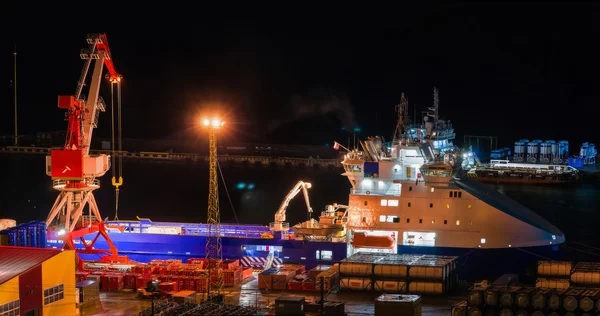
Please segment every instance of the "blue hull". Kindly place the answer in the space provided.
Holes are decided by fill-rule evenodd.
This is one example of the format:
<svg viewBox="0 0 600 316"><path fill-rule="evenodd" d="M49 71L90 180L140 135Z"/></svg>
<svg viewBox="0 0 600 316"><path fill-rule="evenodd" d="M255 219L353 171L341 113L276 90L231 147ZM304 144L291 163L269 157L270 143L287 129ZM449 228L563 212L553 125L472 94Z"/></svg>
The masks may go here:
<svg viewBox="0 0 600 316"><path fill-rule="evenodd" d="M535 281L536 265L538 260L552 259L556 260L560 259L561 253L551 246L537 247L532 247L524 249L513 248L499 249L482 249L398 246L398 253L455 256L459 257L457 264L458 278L465 280L477 280L494 278L506 273L517 273L526 281ZM275 255L284 262L304 264L309 269L319 264L333 264L347 257L347 244L338 242L313 242L294 240L285 240L254 238L222 237L223 259L238 259L245 256L263 258L267 257L270 250L277 249ZM132 260L140 262L147 262L154 259L180 259L184 261L190 258L203 258L205 254L206 236L196 236L138 233L123 233L109 232L111 239L121 255L126 255ZM108 249L107 243L100 238L96 244L96 249ZM86 260L99 260L101 255L81 255ZM49 235L48 246L53 248L58 246ZM331 257L324 257L330 251Z"/></svg>

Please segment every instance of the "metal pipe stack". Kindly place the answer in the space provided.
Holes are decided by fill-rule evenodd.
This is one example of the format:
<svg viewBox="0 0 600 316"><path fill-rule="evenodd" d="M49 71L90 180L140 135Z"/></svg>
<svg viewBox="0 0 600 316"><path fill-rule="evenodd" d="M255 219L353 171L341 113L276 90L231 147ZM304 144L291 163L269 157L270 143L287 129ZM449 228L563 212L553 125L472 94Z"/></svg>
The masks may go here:
<svg viewBox="0 0 600 316"><path fill-rule="evenodd" d="M340 262L340 291L374 291L384 293L392 293L437 294L445 293L453 290L456 284L456 257L401 254L390 254L360 252Z"/></svg>

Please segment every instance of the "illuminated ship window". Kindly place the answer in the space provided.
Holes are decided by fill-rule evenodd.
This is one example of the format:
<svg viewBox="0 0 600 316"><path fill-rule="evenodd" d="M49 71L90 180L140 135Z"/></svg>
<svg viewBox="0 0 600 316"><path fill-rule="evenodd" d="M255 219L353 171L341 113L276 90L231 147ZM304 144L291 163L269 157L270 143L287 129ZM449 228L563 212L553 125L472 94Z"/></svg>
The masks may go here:
<svg viewBox="0 0 600 316"><path fill-rule="evenodd" d="M382 198L381 202L381 206L387 206L388 205L388 201L387 200L383 200Z"/></svg>
<svg viewBox="0 0 600 316"><path fill-rule="evenodd" d="M456 220L456 225L460 225L460 220Z"/></svg>
<svg viewBox="0 0 600 316"><path fill-rule="evenodd" d="M430 208L433 208L433 203L430 203Z"/></svg>
<svg viewBox="0 0 600 316"><path fill-rule="evenodd" d="M445 205L447 206L445 207L450 208L450 205L448 204Z"/></svg>
<svg viewBox="0 0 600 316"><path fill-rule="evenodd" d="M320 258L320 251L318 250L316 250L316 259L319 260Z"/></svg>
<svg viewBox="0 0 600 316"><path fill-rule="evenodd" d="M411 202L408 202L408 207L411 207Z"/></svg>
<svg viewBox="0 0 600 316"><path fill-rule="evenodd" d="M472 221L470 219L469 221L469 225L472 225Z"/></svg>
<svg viewBox="0 0 600 316"><path fill-rule="evenodd" d="M431 223L434 224L435 224L435 220L432 220Z"/></svg>
<svg viewBox="0 0 600 316"><path fill-rule="evenodd" d="M321 253L321 260L332 260L332 251L328 250L322 250Z"/></svg>
<svg viewBox="0 0 600 316"><path fill-rule="evenodd" d="M447 224L447 220L444 220L444 224Z"/></svg>
<svg viewBox="0 0 600 316"><path fill-rule="evenodd" d="M468 208L471 209L472 205L471 206L469 203Z"/></svg>
<svg viewBox="0 0 600 316"><path fill-rule="evenodd" d="M388 206L397 207L399 205L399 201L397 200L388 200Z"/></svg>
<svg viewBox="0 0 600 316"><path fill-rule="evenodd" d="M431 192L434 192L435 190L435 188L433 186L431 189Z"/></svg>
<svg viewBox="0 0 600 316"><path fill-rule="evenodd" d="M485 244L486 243L486 239L485 238L481 238L481 244Z"/></svg>
<svg viewBox="0 0 600 316"><path fill-rule="evenodd" d="M387 217L386 215L380 215L379 221L381 222L385 222Z"/></svg>

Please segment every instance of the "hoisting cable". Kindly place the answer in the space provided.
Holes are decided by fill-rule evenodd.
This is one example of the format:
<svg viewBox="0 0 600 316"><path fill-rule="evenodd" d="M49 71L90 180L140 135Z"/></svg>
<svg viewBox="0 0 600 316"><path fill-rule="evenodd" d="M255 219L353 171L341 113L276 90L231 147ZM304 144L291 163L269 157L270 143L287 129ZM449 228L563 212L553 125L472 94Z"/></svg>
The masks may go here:
<svg viewBox="0 0 600 316"><path fill-rule="evenodd" d="M114 82L114 80L111 84L111 91L112 113L113 114L112 121L112 139L113 159L112 157L113 170L112 185L115 186L115 219L113 220L118 220L118 215L119 193L120 187L123 183L122 174L122 149L121 138L122 140L121 131L121 94L120 81ZM113 162L115 162L115 139L114 135L115 133L114 128L115 123L114 112L114 83L117 83L117 97L118 133L118 169L119 177L117 182L116 173L117 165Z"/></svg>
<svg viewBox="0 0 600 316"><path fill-rule="evenodd" d="M115 154L115 117L114 94L114 83L111 82L110 88L111 98L111 149L112 181L111 179L113 187L116 182L116 172L115 159L116 161ZM115 212L115 216L114 220L118 220L117 208L116 206ZM118 189L116 195L117 202L118 200Z"/></svg>
<svg viewBox="0 0 600 316"><path fill-rule="evenodd" d="M239 224L239 221L236 214L231 198L228 191L222 171L222 170L218 161L218 158L216 162L219 170L222 181L225 188L226 193L230 203L234 216L237 223Z"/></svg>

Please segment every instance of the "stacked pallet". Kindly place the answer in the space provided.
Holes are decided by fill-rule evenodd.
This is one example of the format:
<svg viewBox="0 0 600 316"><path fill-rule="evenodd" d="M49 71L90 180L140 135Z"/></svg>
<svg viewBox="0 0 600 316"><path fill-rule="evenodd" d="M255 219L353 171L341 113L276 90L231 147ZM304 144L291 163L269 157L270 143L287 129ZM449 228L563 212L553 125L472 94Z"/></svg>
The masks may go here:
<svg viewBox="0 0 600 316"><path fill-rule="evenodd" d="M360 252L341 261L339 266L340 276L340 289L344 291L375 291L385 293L395 293L438 294L447 292L452 290L456 284L455 270L457 257L420 255L365 253Z"/></svg>
<svg viewBox="0 0 600 316"><path fill-rule="evenodd" d="M133 290L147 287L148 282L156 280L160 281L159 287L165 292L188 291L194 291L200 293L207 293L210 271L212 283L216 283L217 267L221 268L223 283L224 287L237 287L246 278L252 276L252 270L247 268L240 268L238 260L213 261L209 262L202 258L193 258L184 263L180 260L153 260L146 264L128 265L113 265L89 263L86 267L87 271L77 272L77 280L90 279L98 281L102 290L107 291L119 291L125 289Z"/></svg>

